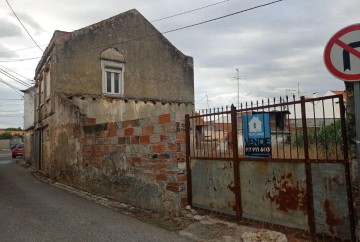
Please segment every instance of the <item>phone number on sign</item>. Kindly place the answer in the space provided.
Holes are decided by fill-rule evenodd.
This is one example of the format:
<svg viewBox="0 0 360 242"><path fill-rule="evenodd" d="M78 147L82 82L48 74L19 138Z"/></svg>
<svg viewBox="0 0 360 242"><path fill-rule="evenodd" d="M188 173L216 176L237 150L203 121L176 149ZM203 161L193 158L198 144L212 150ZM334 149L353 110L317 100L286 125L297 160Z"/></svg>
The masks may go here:
<svg viewBox="0 0 360 242"><path fill-rule="evenodd" d="M269 152L271 151L271 147L246 147L245 150L247 152L252 152L256 153Z"/></svg>

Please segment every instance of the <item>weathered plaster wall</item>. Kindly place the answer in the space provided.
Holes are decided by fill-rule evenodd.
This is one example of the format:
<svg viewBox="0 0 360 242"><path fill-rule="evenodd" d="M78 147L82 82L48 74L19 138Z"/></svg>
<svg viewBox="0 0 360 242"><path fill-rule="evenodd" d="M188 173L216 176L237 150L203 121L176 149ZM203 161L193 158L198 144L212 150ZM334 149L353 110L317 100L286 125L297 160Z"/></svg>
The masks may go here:
<svg viewBox="0 0 360 242"><path fill-rule="evenodd" d="M79 95L77 96L72 96L71 100L74 104L78 106L82 114L83 112L88 117L95 118L97 123L114 122L121 121L138 119L147 117L156 116L167 113L191 113L194 109L194 105L190 104L165 103L148 101L147 102L135 100L128 100L116 99L100 96Z"/></svg>
<svg viewBox="0 0 360 242"><path fill-rule="evenodd" d="M77 162L77 161L82 159L82 156L79 144L80 143L82 122L84 115L80 112L79 108L75 105L65 96L60 94L55 96L54 100L56 111L54 114L49 116L42 120L38 127L38 132L41 132L41 170L50 176L55 177L62 173L67 171L67 166Z"/></svg>
<svg viewBox="0 0 360 242"><path fill-rule="evenodd" d="M56 66L56 90L60 92L75 93L102 94L102 81L100 59L100 54L110 46L117 49L123 56L125 60L124 97L150 98L161 98L165 100L173 100L194 103L193 61L191 57L186 56L179 51L146 20L140 13L135 10L131 10L127 12L114 17L76 31L72 32L70 39L63 44L55 47L56 56L54 61ZM140 38L145 36L152 36L148 38Z"/></svg>
<svg viewBox="0 0 360 242"><path fill-rule="evenodd" d="M54 125L51 129L53 130L50 136L52 139L52 157L49 159L52 160L51 167L52 165L52 175L58 177L64 173L68 173L69 167L76 166L77 163L82 160L82 154L81 150L80 141L82 137L82 122L84 115L80 111L78 107L68 100L68 98L62 95L58 95L56 101L56 112L54 116Z"/></svg>
<svg viewBox="0 0 360 242"><path fill-rule="evenodd" d="M31 87L33 88L30 88L24 92L24 130L26 130L34 126L34 110L35 92L35 87Z"/></svg>
<svg viewBox="0 0 360 242"><path fill-rule="evenodd" d="M31 129L24 132L24 149L23 154L24 160L30 164L34 163L33 162L33 137L34 131L35 130Z"/></svg>
<svg viewBox="0 0 360 242"><path fill-rule="evenodd" d="M136 206L161 212L174 212L186 204L185 143L184 114L164 114L146 118L127 121L96 124L97 120L93 118L87 118L81 113L79 108L66 97L61 95L56 98L56 113L49 118L56 122L56 126L48 126L44 128L45 140L48 127L49 133L49 146L45 145L44 158L52 162L45 161L43 166L45 171L53 178L73 186L119 200ZM50 155L45 155L49 151Z"/></svg>

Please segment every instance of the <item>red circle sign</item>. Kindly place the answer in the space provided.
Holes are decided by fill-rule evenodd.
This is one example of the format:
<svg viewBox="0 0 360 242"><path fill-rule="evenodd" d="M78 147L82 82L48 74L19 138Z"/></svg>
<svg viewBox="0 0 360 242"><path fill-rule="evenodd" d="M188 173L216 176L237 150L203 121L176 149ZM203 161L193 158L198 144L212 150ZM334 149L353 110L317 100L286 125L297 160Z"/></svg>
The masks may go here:
<svg viewBox="0 0 360 242"><path fill-rule="evenodd" d="M334 76L340 79L347 81L360 81L360 24L355 24L342 29L338 32L330 39L325 48L324 55L324 61L327 68Z"/></svg>

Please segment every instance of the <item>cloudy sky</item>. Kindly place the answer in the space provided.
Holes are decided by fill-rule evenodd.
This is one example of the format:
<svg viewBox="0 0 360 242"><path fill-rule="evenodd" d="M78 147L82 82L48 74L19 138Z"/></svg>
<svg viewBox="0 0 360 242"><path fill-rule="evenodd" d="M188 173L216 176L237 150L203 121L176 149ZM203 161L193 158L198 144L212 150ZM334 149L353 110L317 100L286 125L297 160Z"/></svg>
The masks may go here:
<svg viewBox="0 0 360 242"><path fill-rule="evenodd" d="M173 44L185 54L193 57L195 66L195 99L196 109L216 107L238 103L238 84L239 90L240 102L297 93L307 96L317 93L321 95L330 90L344 90L344 83L334 78L327 70L323 63L323 50L329 38L339 30L351 24L359 23L359 0L284 0L273 4L258 8L205 24L170 33L165 35ZM60 1L40 0L35 1L23 0L7 0L36 42L44 49L55 30L72 31L86 26L134 8L141 12L161 32L179 28L244 10L272 2L264 0L184 0L180 1L160 0L134 0L130 1L114 0L64 0ZM15 75L22 81L30 84L29 79L34 79L34 71L39 59L22 60L39 57L43 54L35 45L13 14L5 0L0 0L0 67ZM23 102L21 95L1 82L4 81L20 89L27 89L24 85L18 83L0 73L0 127L23 127ZM156 20L199 8L203 8L196 11L159 21ZM239 84L236 78L237 74L236 68L239 72ZM17 76L14 71L22 76Z"/></svg>

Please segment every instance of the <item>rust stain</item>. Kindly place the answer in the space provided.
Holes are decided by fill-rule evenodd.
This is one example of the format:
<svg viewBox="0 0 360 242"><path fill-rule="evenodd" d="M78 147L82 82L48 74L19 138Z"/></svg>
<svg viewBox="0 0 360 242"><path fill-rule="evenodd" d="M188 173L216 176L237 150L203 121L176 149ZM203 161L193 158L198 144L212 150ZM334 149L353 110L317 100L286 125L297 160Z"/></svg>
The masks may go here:
<svg viewBox="0 0 360 242"><path fill-rule="evenodd" d="M341 222L342 221L338 218L336 216L332 210L330 204L331 206L329 199L326 199L324 203L324 209L326 216L326 223L329 227L329 230L331 234L334 234L334 226L339 225Z"/></svg>
<svg viewBox="0 0 360 242"><path fill-rule="evenodd" d="M268 199L271 203L275 203L277 206L276 208L281 211L287 212L290 210L298 210L303 211L304 214L307 214L307 206L306 189L299 186L299 181L294 181L293 176L290 172L284 175L281 175L279 180L273 173L273 177L268 179L267 185L271 184L272 189L266 191L266 195L263 196L263 200Z"/></svg>
<svg viewBox="0 0 360 242"><path fill-rule="evenodd" d="M325 188L326 190L330 190L335 186L343 186L344 184L344 182L342 182L341 178L337 176L333 176L331 177L326 177L324 181L325 183L324 182Z"/></svg>
<svg viewBox="0 0 360 242"><path fill-rule="evenodd" d="M232 182L227 186L227 190L228 189L234 193L236 192L235 184Z"/></svg>
<svg viewBox="0 0 360 242"><path fill-rule="evenodd" d="M330 180L330 182L335 184L337 185L341 185L344 183L340 182L340 178L336 176L335 177L331 177Z"/></svg>
<svg viewBox="0 0 360 242"><path fill-rule="evenodd" d="M236 211L236 204L232 203L233 202L228 201L228 207L232 209L234 211Z"/></svg>

